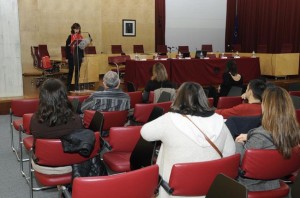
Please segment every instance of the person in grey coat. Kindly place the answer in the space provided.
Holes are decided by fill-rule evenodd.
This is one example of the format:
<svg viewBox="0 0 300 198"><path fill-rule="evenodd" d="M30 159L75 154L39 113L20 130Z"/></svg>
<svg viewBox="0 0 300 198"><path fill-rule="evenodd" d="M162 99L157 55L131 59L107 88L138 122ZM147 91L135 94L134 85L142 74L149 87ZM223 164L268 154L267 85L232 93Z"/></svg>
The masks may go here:
<svg viewBox="0 0 300 198"><path fill-rule="evenodd" d="M282 154L284 158L288 158L291 156L292 148L300 144L300 132L298 123L296 119L295 110L290 96L287 91L279 87L269 87L264 92L262 100L262 111L263 113L261 126L255 129L250 130L247 134L241 134L236 139L236 152L241 154L241 161L243 158L244 154L247 149L277 149ZM280 187L279 180L257 180L240 177L237 180L244 185L250 191L262 191L275 189Z"/></svg>

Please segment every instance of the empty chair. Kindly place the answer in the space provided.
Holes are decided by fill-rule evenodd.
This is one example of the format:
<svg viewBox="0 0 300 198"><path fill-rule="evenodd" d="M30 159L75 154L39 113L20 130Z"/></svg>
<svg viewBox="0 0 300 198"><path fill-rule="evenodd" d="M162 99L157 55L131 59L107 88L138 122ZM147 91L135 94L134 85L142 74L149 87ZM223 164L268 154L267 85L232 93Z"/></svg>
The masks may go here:
<svg viewBox="0 0 300 198"><path fill-rule="evenodd" d="M134 92L128 92L128 94L130 98L130 107L131 109L134 108L135 104L143 103L142 102L142 91L136 91Z"/></svg>
<svg viewBox="0 0 300 198"><path fill-rule="evenodd" d="M241 184L235 180L223 174L218 174L214 180L212 184L209 189L208 194L207 192L206 198L234 198L247 198L247 191L246 187Z"/></svg>
<svg viewBox="0 0 300 198"><path fill-rule="evenodd" d="M103 158L104 162L109 168L111 170L115 172L123 172L130 171L131 169L130 162L130 158L131 154L135 147L140 137L140 134L141 126L130 126L126 127L112 127L110 131L110 151L103 154Z"/></svg>
<svg viewBox="0 0 300 198"><path fill-rule="evenodd" d="M97 54L96 51L96 47L94 46L87 46L84 50L85 54Z"/></svg>
<svg viewBox="0 0 300 198"><path fill-rule="evenodd" d="M208 161L199 162L183 163L174 164L172 168L169 181L162 181L161 185L165 191L170 195L177 196L203 196L207 194L209 189L215 178L218 174L222 173L232 178L236 178L238 174L238 170L240 158L240 154L236 154L231 156L219 159Z"/></svg>
<svg viewBox="0 0 300 198"><path fill-rule="evenodd" d="M189 46L178 46L178 53L181 53L183 56L183 58L187 57L191 57L190 56Z"/></svg>
<svg viewBox="0 0 300 198"><path fill-rule="evenodd" d="M212 44L202 44L202 49L201 47L202 51L213 52L213 49Z"/></svg>
<svg viewBox="0 0 300 198"><path fill-rule="evenodd" d="M241 87L236 86L232 86L227 95L228 96L241 96L243 92L243 88Z"/></svg>
<svg viewBox="0 0 300 198"><path fill-rule="evenodd" d="M217 108L220 109L225 109L230 108L237 105L242 103L242 98L239 96L226 96L224 97L220 97L218 101Z"/></svg>
<svg viewBox="0 0 300 198"><path fill-rule="evenodd" d="M123 54L122 45L111 45L111 53L114 54Z"/></svg>
<svg viewBox="0 0 300 198"><path fill-rule="evenodd" d="M157 45L157 49L156 52L160 55L167 55L168 51L167 50L167 46L165 45Z"/></svg>
<svg viewBox="0 0 300 198"><path fill-rule="evenodd" d="M281 48L280 52L283 53L292 53L293 49L293 45L290 43L283 43L281 47Z"/></svg>
<svg viewBox="0 0 300 198"><path fill-rule="evenodd" d="M107 198L122 198L126 197L135 198L150 198L154 197L154 193L157 185L158 177L158 165L154 165L149 167L126 173L108 176L86 177L81 177L75 178L73 183L72 198L93 197L101 196Z"/></svg>
<svg viewBox="0 0 300 198"><path fill-rule="evenodd" d="M144 53L144 49L143 45L133 45L133 52L136 53Z"/></svg>
<svg viewBox="0 0 300 198"><path fill-rule="evenodd" d="M265 44L258 44L256 50L256 52L261 53L267 53L268 51L267 45Z"/></svg>
<svg viewBox="0 0 300 198"><path fill-rule="evenodd" d="M291 174L299 169L300 161L300 147L294 147L292 153L291 158L285 160L282 155L277 150L271 149L247 149L245 152L240 169L241 176L243 177L260 180L274 180L279 179ZM267 198L265 197L279 198L288 196L289 192L289 186L280 180L280 188L276 189L264 191L248 191L248 197L251 198Z"/></svg>
<svg viewBox="0 0 300 198"><path fill-rule="evenodd" d="M38 53L38 47L36 46L32 46L30 47L31 49L31 55L33 59L33 66L37 68L38 66L39 68Z"/></svg>

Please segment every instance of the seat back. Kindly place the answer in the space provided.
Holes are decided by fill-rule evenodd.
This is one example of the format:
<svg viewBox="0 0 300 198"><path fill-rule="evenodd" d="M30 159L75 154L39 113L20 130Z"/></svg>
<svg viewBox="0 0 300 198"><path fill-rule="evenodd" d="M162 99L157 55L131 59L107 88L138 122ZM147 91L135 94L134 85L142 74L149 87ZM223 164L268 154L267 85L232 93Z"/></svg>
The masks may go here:
<svg viewBox="0 0 300 198"><path fill-rule="evenodd" d="M33 115L33 113L27 113L23 115L23 130L27 135L31 135L30 127L31 119Z"/></svg>
<svg viewBox="0 0 300 198"><path fill-rule="evenodd" d="M208 103L210 107L213 107L214 105L214 98L210 97L209 99L208 97Z"/></svg>
<svg viewBox="0 0 300 198"><path fill-rule="evenodd" d="M31 46L31 55L33 59L33 66L35 67L39 67L38 62L38 47L36 46Z"/></svg>
<svg viewBox="0 0 300 198"><path fill-rule="evenodd" d="M135 121L141 123L145 123L147 122L152 111L155 106L159 106L159 107L163 108L165 113L168 112L171 106L172 102L170 101L168 102L156 103L140 104L136 104L134 108L134 112L133 116Z"/></svg>
<svg viewBox="0 0 300 198"><path fill-rule="evenodd" d="M124 110L122 111L114 111L100 112L103 114L104 120L103 126L102 130L105 131L109 130L112 127L119 127L124 126L127 121L128 111L129 110Z"/></svg>
<svg viewBox="0 0 300 198"><path fill-rule="evenodd" d="M189 46L178 46L178 52L183 53L189 53Z"/></svg>
<svg viewBox="0 0 300 198"><path fill-rule="evenodd" d="M212 44L202 44L202 51L213 52L213 49Z"/></svg>
<svg viewBox="0 0 300 198"><path fill-rule="evenodd" d="M157 45L157 51L156 52L160 55L166 55L168 53L167 48L167 46L165 45Z"/></svg>
<svg viewBox="0 0 300 198"><path fill-rule="evenodd" d="M39 100L38 98L35 98L31 99L15 99L11 100L11 109L12 115L16 116L21 117L26 113L33 113L37 111L38 109L39 104Z"/></svg>
<svg viewBox="0 0 300 198"><path fill-rule="evenodd" d="M122 46L123 45L111 45L111 50L112 54L122 54L123 53Z"/></svg>
<svg viewBox="0 0 300 198"><path fill-rule="evenodd" d="M218 101L217 108L219 109L223 109L230 108L237 105L242 103L242 98L239 96L226 96L224 97L220 97Z"/></svg>
<svg viewBox="0 0 300 198"><path fill-rule="evenodd" d="M135 106L135 104L139 104L142 103L142 91L136 91L132 92L128 92L127 94L129 95L130 99L130 108L134 108Z"/></svg>
<svg viewBox="0 0 300 198"><path fill-rule="evenodd" d="M231 197L238 198L246 198L248 197L247 192L247 190L245 186L241 184L237 181L223 174L218 174L214 180L212 184L209 189L208 194L207 192L206 198L221 198L219 197L226 198L233 198Z"/></svg>
<svg viewBox="0 0 300 198"><path fill-rule="evenodd" d="M217 175L221 173L226 175L232 178L236 178L238 174L238 170L240 158L240 154L236 154L231 156L215 160L201 162L185 163L181 163L173 165L171 172L169 181L169 185L173 191L171 195L178 196L201 196L206 195L213 181Z"/></svg>
<svg viewBox="0 0 300 198"><path fill-rule="evenodd" d="M110 198L121 198L125 197L136 198L149 198L153 197L157 185L158 177L158 168L157 164L152 166L146 167L138 170L132 171L125 173L108 176L86 177L79 177L75 178L73 183L72 198L93 197L101 195L101 197Z"/></svg>
<svg viewBox="0 0 300 198"><path fill-rule="evenodd" d="M296 109L296 117L299 124L300 126L300 109Z"/></svg>
<svg viewBox="0 0 300 198"><path fill-rule="evenodd" d="M243 88L241 87L236 86L232 86L227 95L228 96L241 96L242 94Z"/></svg>
<svg viewBox="0 0 300 198"><path fill-rule="evenodd" d="M87 46L87 48L86 46L84 50L85 54L97 54L96 51L96 47L94 46Z"/></svg>
<svg viewBox="0 0 300 198"><path fill-rule="evenodd" d="M42 45L38 45L38 52L40 57L49 56L50 57L47 46L46 44L40 44Z"/></svg>
<svg viewBox="0 0 300 198"><path fill-rule="evenodd" d="M68 98L70 101L75 100L73 99L78 99L81 103L91 95L69 95Z"/></svg>
<svg viewBox="0 0 300 198"><path fill-rule="evenodd" d="M133 45L133 52L136 53L144 53L144 49L143 45Z"/></svg>
<svg viewBox="0 0 300 198"><path fill-rule="evenodd" d="M116 151L125 152L132 152L140 137L140 131L142 126L129 126L125 127L112 127L110 130L109 142L112 149L111 148L111 152L118 152Z"/></svg>
<svg viewBox="0 0 300 198"><path fill-rule="evenodd" d="M289 94L292 96L296 96L300 97L300 91L289 91Z"/></svg>
<svg viewBox="0 0 300 198"><path fill-rule="evenodd" d="M256 179L261 180L269 180L282 178L296 171L300 168L300 147L295 147L292 151L292 155L290 159L284 159L282 155L277 150L273 149L249 149L245 152L240 169L240 174L244 177Z"/></svg>
<svg viewBox="0 0 300 198"><path fill-rule="evenodd" d="M39 165L58 167L61 166L66 166L83 162L87 160L88 159L84 157L77 153L64 153L62 143L60 139L36 139L35 144L35 157ZM94 148L89 158L91 158L97 155L99 151L100 147L100 136L99 132L95 132L95 143Z"/></svg>

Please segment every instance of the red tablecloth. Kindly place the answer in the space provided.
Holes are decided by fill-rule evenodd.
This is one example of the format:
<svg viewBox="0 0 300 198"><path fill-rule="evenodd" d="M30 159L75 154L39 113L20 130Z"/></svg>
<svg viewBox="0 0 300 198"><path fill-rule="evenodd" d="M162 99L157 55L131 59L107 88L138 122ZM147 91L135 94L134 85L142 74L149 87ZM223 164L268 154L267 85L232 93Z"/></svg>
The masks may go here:
<svg viewBox="0 0 300 198"><path fill-rule="evenodd" d="M233 59L189 59L191 60L183 59L171 59L171 80L178 84L182 84L183 82L190 81L198 82L202 85L212 85L221 84L222 80L222 75L225 70L227 62ZM244 82L248 82L252 79L254 79L260 76L260 69L259 58L239 58L234 60L237 64L238 69L238 73L239 73L243 76Z"/></svg>
<svg viewBox="0 0 300 198"><path fill-rule="evenodd" d="M149 60L143 61L127 60L126 63L126 69L125 76L124 78L125 82L129 81L134 83L137 88L144 88L146 84L150 79L152 75L152 69L153 65L157 62L161 62L165 67L169 76L169 79L171 79L170 76L171 73L170 68L170 60Z"/></svg>
<svg viewBox="0 0 300 198"><path fill-rule="evenodd" d="M252 79L254 79L260 76L260 69L259 58L241 58L237 59L180 59L158 60L154 60L140 61L130 60L126 61L126 66L125 81L130 81L134 83L138 88L143 88L152 75L152 66L157 62L161 62L164 64L169 75L169 79L179 85L187 81L192 81L200 83L202 85L212 85L221 84L222 80L222 75L225 70L227 61L233 60L237 63L238 71L243 77L245 83L247 83Z"/></svg>

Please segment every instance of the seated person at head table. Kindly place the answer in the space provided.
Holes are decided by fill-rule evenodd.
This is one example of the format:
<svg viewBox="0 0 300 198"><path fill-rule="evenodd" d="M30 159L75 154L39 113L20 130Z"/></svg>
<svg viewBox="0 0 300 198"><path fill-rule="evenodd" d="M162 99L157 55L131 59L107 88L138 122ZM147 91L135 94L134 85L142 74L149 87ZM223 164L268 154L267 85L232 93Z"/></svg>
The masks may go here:
<svg viewBox="0 0 300 198"><path fill-rule="evenodd" d="M246 149L277 149L282 154L284 158L289 158L291 155L291 149L300 144L300 136L299 125L296 119L295 110L290 96L287 91L282 88L273 86L265 89L262 100L262 121L261 126L255 129L251 130L246 134L239 135L236 139L236 152L241 154L241 162ZM244 185L249 191L259 191L272 190L280 187L279 180L256 180L239 177L238 181Z"/></svg>
<svg viewBox="0 0 300 198"><path fill-rule="evenodd" d="M119 111L126 110L130 109L130 98L128 94L124 92L119 88L120 84L120 80L118 75L117 73L112 71L109 71L104 75L103 80L104 91L97 91L91 94L81 105L81 111L83 112L86 110L108 111Z"/></svg>
<svg viewBox="0 0 300 198"><path fill-rule="evenodd" d="M176 85L170 81L168 79L168 75L165 66L161 63L157 62L159 63L155 63L152 68L152 75L151 80L148 81L143 92L142 98L143 96L143 102L148 102L149 98L150 91L153 91L160 88L172 88L176 89Z"/></svg>
<svg viewBox="0 0 300 198"><path fill-rule="evenodd" d="M223 117L215 113L213 108L209 106L207 98L201 85L193 82L186 82L182 84L178 90L177 95L169 112L152 121L145 124L141 130L141 136L148 141L162 141L156 164L157 163L159 166L159 172L165 181L169 181L170 173L173 165L177 163L192 162L198 162L219 159L221 154L225 157L235 154L235 148L234 141L230 133L223 120ZM201 129L212 142L213 142L220 151L220 155L205 138L203 134L199 130ZM159 192L159 197L169 197L169 195L161 188Z"/></svg>
<svg viewBox="0 0 300 198"><path fill-rule="evenodd" d="M42 85L40 89L39 98L39 106L37 111L32 117L30 125L30 129L34 138L38 138L53 139L60 138L65 135L72 133L75 129L79 129L83 128L82 121L79 115L75 114L72 110L72 106L68 99L67 95L67 91L65 86L60 80L56 79L47 79Z"/></svg>
<svg viewBox="0 0 300 198"><path fill-rule="evenodd" d="M231 116L254 116L261 115L261 101L262 95L266 87L266 85L264 81L258 79L254 79L249 82L246 92L241 96L243 99L247 99L248 103L243 103L227 109L217 109L216 112L217 113L221 115L226 119L227 119Z"/></svg>
<svg viewBox="0 0 300 198"><path fill-rule="evenodd" d="M223 81L219 88L219 96L227 96L232 86L236 86L241 87L243 86L243 77L238 73L237 66L235 61L229 60L226 65L226 69L224 73L223 74Z"/></svg>

